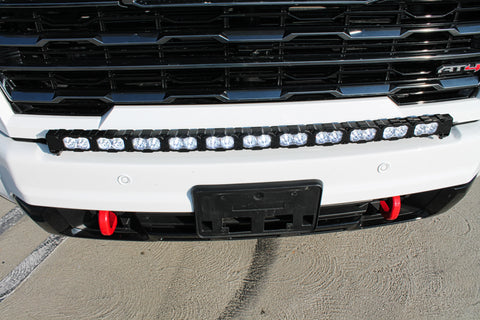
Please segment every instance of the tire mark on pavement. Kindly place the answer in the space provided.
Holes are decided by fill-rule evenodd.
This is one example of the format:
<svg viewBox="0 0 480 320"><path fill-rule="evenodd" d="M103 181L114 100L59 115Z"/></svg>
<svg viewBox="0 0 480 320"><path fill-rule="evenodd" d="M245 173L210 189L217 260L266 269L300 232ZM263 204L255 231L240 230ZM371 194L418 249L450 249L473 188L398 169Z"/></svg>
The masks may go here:
<svg viewBox="0 0 480 320"><path fill-rule="evenodd" d="M26 258L3 279L0 282L0 302L2 301L16 289L33 271L37 267L49 256L64 239L64 237L56 235L51 235L42 243Z"/></svg>
<svg viewBox="0 0 480 320"><path fill-rule="evenodd" d="M245 307L257 296L266 276L270 266L274 263L279 244L277 239L259 239L256 244L253 258L246 276L243 280L242 286L237 290L233 298L229 302L222 313L218 318L218 320L224 320L231 319L240 314L244 307Z"/></svg>
<svg viewBox="0 0 480 320"><path fill-rule="evenodd" d="M2 234L10 228L14 226L24 215L24 212L18 207L16 207L8 212L6 215L1 218L0 219L0 235Z"/></svg>

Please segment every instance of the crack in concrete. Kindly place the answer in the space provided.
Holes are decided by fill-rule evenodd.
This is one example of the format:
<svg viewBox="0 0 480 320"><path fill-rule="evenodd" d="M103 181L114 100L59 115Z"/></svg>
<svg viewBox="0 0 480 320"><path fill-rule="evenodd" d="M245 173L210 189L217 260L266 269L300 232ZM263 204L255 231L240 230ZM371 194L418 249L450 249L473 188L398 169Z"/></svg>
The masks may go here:
<svg viewBox="0 0 480 320"><path fill-rule="evenodd" d="M256 244L254 254L246 276L243 280L242 286L236 291L234 297L229 302L217 320L223 320L232 319L241 313L244 308L248 306L253 299L257 297L264 282L269 269L276 259L276 253L278 249L278 240L274 239L259 239Z"/></svg>

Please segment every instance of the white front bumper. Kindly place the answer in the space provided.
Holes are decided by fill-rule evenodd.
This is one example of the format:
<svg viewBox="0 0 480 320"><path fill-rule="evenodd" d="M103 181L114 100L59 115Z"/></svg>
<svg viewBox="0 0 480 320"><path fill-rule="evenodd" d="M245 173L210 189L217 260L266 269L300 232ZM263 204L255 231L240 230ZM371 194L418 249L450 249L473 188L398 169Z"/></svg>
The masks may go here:
<svg viewBox="0 0 480 320"><path fill-rule="evenodd" d="M253 151L166 153L141 154L137 153L82 153L64 152L58 156L50 154L46 145L15 141L8 137L23 138L43 137L48 129L160 129L279 125L369 120L427 114L450 113L456 123L480 119L480 100L472 99L448 103L439 103L403 108L397 106L387 98L366 98L320 102L239 104L235 105L147 107L129 106L117 107L103 117L58 117L14 115L5 101L0 101L1 130L6 134L0 136L0 174L4 189L0 188L0 194L18 196L31 205L80 209L149 212L191 212L193 208L190 192L192 186L210 184L230 184L315 179L323 182L322 204L326 205L375 199L414 193L464 184L472 180L480 170L480 121L455 126L450 136L444 139L432 138L417 138L393 141L323 147Z"/></svg>
<svg viewBox="0 0 480 320"><path fill-rule="evenodd" d="M323 205L366 200L419 192L467 183L478 173L480 160L480 121L455 127L449 137L441 140L426 138L364 144L292 149L252 151L169 153L140 154L136 153L75 153L65 152L58 156L49 154L45 146L27 142L17 142L0 135L0 173L5 189L32 205L81 209L154 212L192 212L190 191L193 186L207 184L226 184L316 179L321 180L324 187L322 201ZM128 177L129 183L120 183L122 177ZM389 167L386 171L378 170L383 165Z"/></svg>

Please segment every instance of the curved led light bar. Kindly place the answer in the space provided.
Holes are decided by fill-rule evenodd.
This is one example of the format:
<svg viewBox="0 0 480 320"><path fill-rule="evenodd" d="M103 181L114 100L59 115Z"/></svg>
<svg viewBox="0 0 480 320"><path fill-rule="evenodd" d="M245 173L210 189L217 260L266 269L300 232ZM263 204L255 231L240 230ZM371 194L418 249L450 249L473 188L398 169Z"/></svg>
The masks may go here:
<svg viewBox="0 0 480 320"><path fill-rule="evenodd" d="M260 150L270 148L291 148L321 146L329 146L338 144L359 143L431 136L445 137L449 135L453 124L453 118L447 114L415 117L336 123L263 127L200 129L163 130L109 130L105 131L95 130L49 130L46 136L47 145L52 153L58 153L64 151L137 152L172 152L247 150Z"/></svg>

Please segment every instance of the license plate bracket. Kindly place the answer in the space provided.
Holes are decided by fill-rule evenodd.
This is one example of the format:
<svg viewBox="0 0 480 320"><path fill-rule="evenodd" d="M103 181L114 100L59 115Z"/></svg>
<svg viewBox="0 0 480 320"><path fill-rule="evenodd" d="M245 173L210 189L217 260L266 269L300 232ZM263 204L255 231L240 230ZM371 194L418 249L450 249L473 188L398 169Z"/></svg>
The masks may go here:
<svg viewBox="0 0 480 320"><path fill-rule="evenodd" d="M221 238L254 237L269 235L298 234L312 232L316 223L320 206L322 191L322 183L317 180L305 180L283 182L225 185L211 185L195 186L192 191L196 221L197 233L200 238Z"/></svg>

